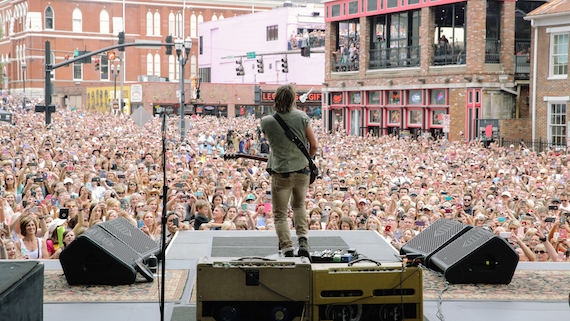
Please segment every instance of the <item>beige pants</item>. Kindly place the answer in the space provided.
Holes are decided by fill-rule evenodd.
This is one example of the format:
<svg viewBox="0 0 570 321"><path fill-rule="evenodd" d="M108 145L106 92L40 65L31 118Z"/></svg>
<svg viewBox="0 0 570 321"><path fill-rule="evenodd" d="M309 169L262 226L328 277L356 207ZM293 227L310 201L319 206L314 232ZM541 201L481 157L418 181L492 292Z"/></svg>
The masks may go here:
<svg viewBox="0 0 570 321"><path fill-rule="evenodd" d="M279 239L281 249L283 253L294 249L293 243L291 239L291 234L287 220L287 212L289 200L291 200L291 205L293 212L293 219L297 237L307 237L308 229L308 222L305 207L305 199L310 179L309 174L295 173L290 173L289 178L277 173L272 175L272 182L271 186L273 211L275 219L275 226L277 235Z"/></svg>

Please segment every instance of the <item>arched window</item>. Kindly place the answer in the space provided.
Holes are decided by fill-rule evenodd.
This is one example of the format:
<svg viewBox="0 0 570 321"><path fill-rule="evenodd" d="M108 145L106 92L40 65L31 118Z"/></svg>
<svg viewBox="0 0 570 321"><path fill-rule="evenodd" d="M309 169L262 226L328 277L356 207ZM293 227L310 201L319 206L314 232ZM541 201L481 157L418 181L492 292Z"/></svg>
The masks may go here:
<svg viewBox="0 0 570 321"><path fill-rule="evenodd" d="M72 31L75 32L82 32L82 14L81 10L77 7L73 10L72 17Z"/></svg>
<svg viewBox="0 0 570 321"><path fill-rule="evenodd" d="M160 77L161 73L160 62L160 56L157 52L154 57L154 74L159 77Z"/></svg>
<svg viewBox="0 0 570 321"><path fill-rule="evenodd" d="M223 20L224 18L223 14L220 14L219 20Z"/></svg>
<svg viewBox="0 0 570 321"><path fill-rule="evenodd" d="M195 55L193 54L190 58L190 66L191 70L190 72L192 77L196 76L197 72L197 59Z"/></svg>
<svg viewBox="0 0 570 321"><path fill-rule="evenodd" d="M147 56L147 75L153 75L153 57L151 53L148 53Z"/></svg>
<svg viewBox="0 0 570 321"><path fill-rule="evenodd" d="M44 29L48 29L53 30L53 9L50 7L52 6L47 6L46 10L44 12Z"/></svg>
<svg viewBox="0 0 570 321"><path fill-rule="evenodd" d="M178 13L176 17L176 27L177 37L184 39L183 28L183 23L182 14L180 13Z"/></svg>
<svg viewBox="0 0 570 321"><path fill-rule="evenodd" d="M153 16L151 12L149 12L151 11L147 12L146 20L147 26L147 36L152 36L153 34Z"/></svg>
<svg viewBox="0 0 570 321"><path fill-rule="evenodd" d="M160 24L161 26L160 19L160 14L157 12L155 12L154 15L154 36L159 36L161 35Z"/></svg>
<svg viewBox="0 0 570 321"><path fill-rule="evenodd" d="M213 14L212 19L212 21L215 21L219 19L217 17L216 14Z"/></svg>
<svg viewBox="0 0 570 321"><path fill-rule="evenodd" d="M110 30L109 18L109 14L107 10L106 9L102 9L100 13L100 33L105 34L109 34Z"/></svg>
<svg viewBox="0 0 570 321"><path fill-rule="evenodd" d="M195 38L197 37L197 23L195 14L192 14L190 20L190 37Z"/></svg>
<svg viewBox="0 0 570 321"><path fill-rule="evenodd" d="M176 22L175 21L175 17L174 13L171 12L169 15L168 20L168 24L169 28L168 31L168 35L171 35L176 36L175 31Z"/></svg>
<svg viewBox="0 0 570 321"><path fill-rule="evenodd" d="M169 80L173 80L176 79L175 70L175 60L174 55L169 55Z"/></svg>

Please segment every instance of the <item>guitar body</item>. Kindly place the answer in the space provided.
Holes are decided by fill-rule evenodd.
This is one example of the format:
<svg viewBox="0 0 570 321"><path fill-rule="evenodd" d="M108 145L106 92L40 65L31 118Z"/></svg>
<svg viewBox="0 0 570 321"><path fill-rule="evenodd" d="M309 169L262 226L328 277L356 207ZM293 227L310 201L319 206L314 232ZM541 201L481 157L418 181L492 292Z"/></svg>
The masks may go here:
<svg viewBox="0 0 570 321"><path fill-rule="evenodd" d="M223 155L223 160L242 158L250 159L260 161L267 162L268 158L264 157L246 154L234 153L227 153ZM310 185L314 182L316 178L319 174L319 170L318 169L314 163L310 162L309 166L310 168Z"/></svg>

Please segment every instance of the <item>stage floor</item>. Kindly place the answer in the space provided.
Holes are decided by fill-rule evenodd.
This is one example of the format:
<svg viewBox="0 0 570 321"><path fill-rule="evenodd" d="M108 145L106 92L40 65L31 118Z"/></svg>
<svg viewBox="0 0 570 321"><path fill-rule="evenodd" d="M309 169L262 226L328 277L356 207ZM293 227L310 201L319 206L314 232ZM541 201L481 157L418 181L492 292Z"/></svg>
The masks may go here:
<svg viewBox="0 0 570 321"><path fill-rule="evenodd" d="M441 311L446 320L486 320L517 321L521 320L557 318L568 313L568 292L570 288L570 264L560 263L520 263L511 284L494 286L480 285L475 286L451 285L443 295ZM246 256L277 257L277 238L274 231L184 231L177 234L167 252L166 266L167 270L167 296L165 320L170 321L195 320L195 304L192 300L196 276L196 265L199 258L204 256L217 257L241 257ZM95 288L91 287L68 289L60 273L61 267L58 260L45 261L46 278L44 298L44 321L60 321L62 315L81 315L82 321L147 320L160 320L158 289L157 283L139 283L129 286ZM367 258L382 262L398 262L397 252L377 233L368 231L309 231L309 243L312 251L327 249L354 249ZM437 294L445 288L443 280L426 271L424 275L424 320L437 321Z"/></svg>

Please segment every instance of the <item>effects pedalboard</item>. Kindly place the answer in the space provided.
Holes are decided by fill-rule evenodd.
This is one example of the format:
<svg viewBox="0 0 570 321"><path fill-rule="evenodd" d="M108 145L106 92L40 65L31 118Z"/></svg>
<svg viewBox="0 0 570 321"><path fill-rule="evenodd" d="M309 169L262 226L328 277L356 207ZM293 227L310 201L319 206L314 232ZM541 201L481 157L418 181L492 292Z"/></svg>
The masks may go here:
<svg viewBox="0 0 570 321"><path fill-rule="evenodd" d="M311 257L311 263L348 263L354 260L359 259L359 255L355 249L340 249L336 250L330 249L326 249L322 251L317 251L310 253Z"/></svg>

